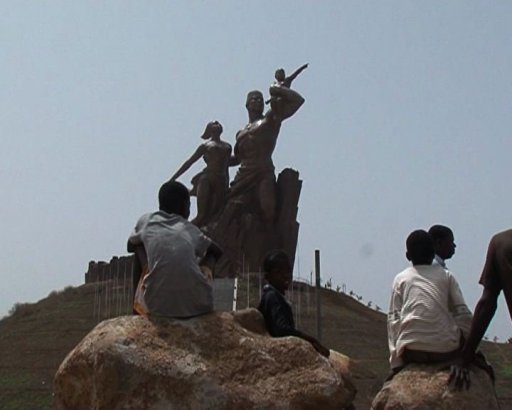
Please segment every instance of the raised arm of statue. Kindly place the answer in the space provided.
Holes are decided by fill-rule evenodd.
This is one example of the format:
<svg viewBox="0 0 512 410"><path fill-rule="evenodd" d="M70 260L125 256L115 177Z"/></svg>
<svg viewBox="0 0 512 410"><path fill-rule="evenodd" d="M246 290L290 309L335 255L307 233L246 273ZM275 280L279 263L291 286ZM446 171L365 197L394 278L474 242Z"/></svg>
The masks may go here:
<svg viewBox="0 0 512 410"><path fill-rule="evenodd" d="M271 97L270 103L271 107L267 115L272 115L276 120L282 121L292 116L301 107L305 100L299 93L291 89L277 85L272 85L269 90Z"/></svg>
<svg viewBox="0 0 512 410"><path fill-rule="evenodd" d="M169 179L173 181L175 180L188 170L192 165L204 155L205 149L205 147L202 143L191 156L190 158L186 160L176 172L176 173Z"/></svg>
<svg viewBox="0 0 512 410"><path fill-rule="evenodd" d="M305 69L309 66L308 65L307 63L300 67L293 73L284 80L283 85L284 85L289 88L294 79Z"/></svg>

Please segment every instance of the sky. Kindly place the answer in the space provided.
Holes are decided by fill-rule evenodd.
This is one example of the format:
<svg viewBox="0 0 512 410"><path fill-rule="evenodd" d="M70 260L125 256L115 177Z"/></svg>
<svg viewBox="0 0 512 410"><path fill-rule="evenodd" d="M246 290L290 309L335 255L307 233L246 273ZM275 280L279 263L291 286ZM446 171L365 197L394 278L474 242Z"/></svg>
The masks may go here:
<svg viewBox="0 0 512 410"><path fill-rule="evenodd" d="M1 264L0 317L6 314L15 302L36 302L53 290L83 283L89 260L106 260L124 254L128 235L140 215L157 208L157 190L198 147L206 122L216 119L224 125L223 139L234 145L236 131L246 125L245 93L260 88L267 96L275 69L282 66L290 73L304 62L310 65L292 85L307 100L301 109L283 124L273 157L277 172L289 167L299 170L303 185L299 206L300 229L295 275L307 278L314 265L314 249L320 249L322 278L352 291L387 311L393 277L407 266L404 240L411 231L438 223L452 227L458 249L448 265L458 279L468 304L473 309L482 291L478 283L489 239L494 233L512 227L510 168L512 117L512 3L500 1L258 1L47 1L0 2L0 134L3 157L0 163ZM512 335L512 324L502 295L497 313L486 335L504 340ZM204 166L199 162L179 179L190 187L190 178Z"/></svg>

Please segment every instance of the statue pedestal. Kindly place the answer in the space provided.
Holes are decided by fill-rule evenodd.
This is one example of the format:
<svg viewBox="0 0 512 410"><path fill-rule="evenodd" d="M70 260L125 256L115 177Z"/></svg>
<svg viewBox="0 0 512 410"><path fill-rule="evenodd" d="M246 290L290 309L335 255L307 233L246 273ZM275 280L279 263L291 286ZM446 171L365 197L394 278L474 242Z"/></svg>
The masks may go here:
<svg viewBox="0 0 512 410"><path fill-rule="evenodd" d="M272 226L266 226L258 206L259 202L252 197L252 193L243 194L233 198L229 199L218 219L208 226L206 230L208 235L220 245L224 252L223 256L217 264L215 273L217 277L234 277L240 272L259 271L265 255L273 249L283 249L289 254L293 267L298 236L299 225L297 221L298 203L302 184L297 171L287 168L279 174L276 184L276 218Z"/></svg>

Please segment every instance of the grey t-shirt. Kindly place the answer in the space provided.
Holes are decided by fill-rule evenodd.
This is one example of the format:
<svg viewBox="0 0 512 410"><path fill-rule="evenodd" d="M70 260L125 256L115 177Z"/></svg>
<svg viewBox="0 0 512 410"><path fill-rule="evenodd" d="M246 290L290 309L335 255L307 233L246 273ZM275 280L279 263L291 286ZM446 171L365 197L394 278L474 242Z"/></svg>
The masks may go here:
<svg viewBox="0 0 512 410"><path fill-rule="evenodd" d="M195 316L213 311L213 294L212 287L205 275L201 272L198 262L205 254L211 242L197 227L179 215L166 213L163 210L143 215L138 221L133 233L129 236L129 241L135 245L143 244L147 254L149 272L144 281L144 300L151 315L181 318Z"/></svg>

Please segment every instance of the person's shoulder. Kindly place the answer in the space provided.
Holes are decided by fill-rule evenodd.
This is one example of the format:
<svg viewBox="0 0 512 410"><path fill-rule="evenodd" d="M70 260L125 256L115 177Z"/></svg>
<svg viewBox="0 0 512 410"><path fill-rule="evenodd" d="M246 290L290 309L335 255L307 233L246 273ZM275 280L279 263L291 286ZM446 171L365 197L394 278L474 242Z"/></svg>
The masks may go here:
<svg viewBox="0 0 512 410"><path fill-rule="evenodd" d="M271 107L264 115L263 119L259 120L261 125L259 126L264 127L271 127L276 128L280 126L282 121L275 111Z"/></svg>
<svg viewBox="0 0 512 410"><path fill-rule="evenodd" d="M451 271L444 267L438 263L432 263L431 265L427 265L423 268L425 272L434 273L443 276L447 276L452 275Z"/></svg>
<svg viewBox="0 0 512 410"><path fill-rule="evenodd" d="M271 301L278 300L282 298L282 297L278 291L273 286L266 284L263 289L262 300Z"/></svg>
<svg viewBox="0 0 512 410"><path fill-rule="evenodd" d="M443 269L444 272L443 272L446 277L450 280L454 280L457 281L456 277L453 272L447 269Z"/></svg>
<svg viewBox="0 0 512 410"><path fill-rule="evenodd" d="M410 277L416 273L416 268L413 266L409 266L397 274L396 274L395 278L395 282L399 281L404 280Z"/></svg>
<svg viewBox="0 0 512 410"><path fill-rule="evenodd" d="M146 225L151 219L155 214L155 212L148 212L139 217L137 221L137 225L138 227Z"/></svg>
<svg viewBox="0 0 512 410"><path fill-rule="evenodd" d="M509 248L512 248L512 229L510 229L497 233L492 237L490 242L495 246L499 245L501 246L505 246Z"/></svg>
<svg viewBox="0 0 512 410"><path fill-rule="evenodd" d="M226 141L220 141L219 144L223 147L227 149L227 148L231 149L232 147L230 143Z"/></svg>
<svg viewBox="0 0 512 410"><path fill-rule="evenodd" d="M204 236L204 234L197 226L187 219L186 219L179 215L176 215L176 223L178 223L182 225L183 229L196 234Z"/></svg>

